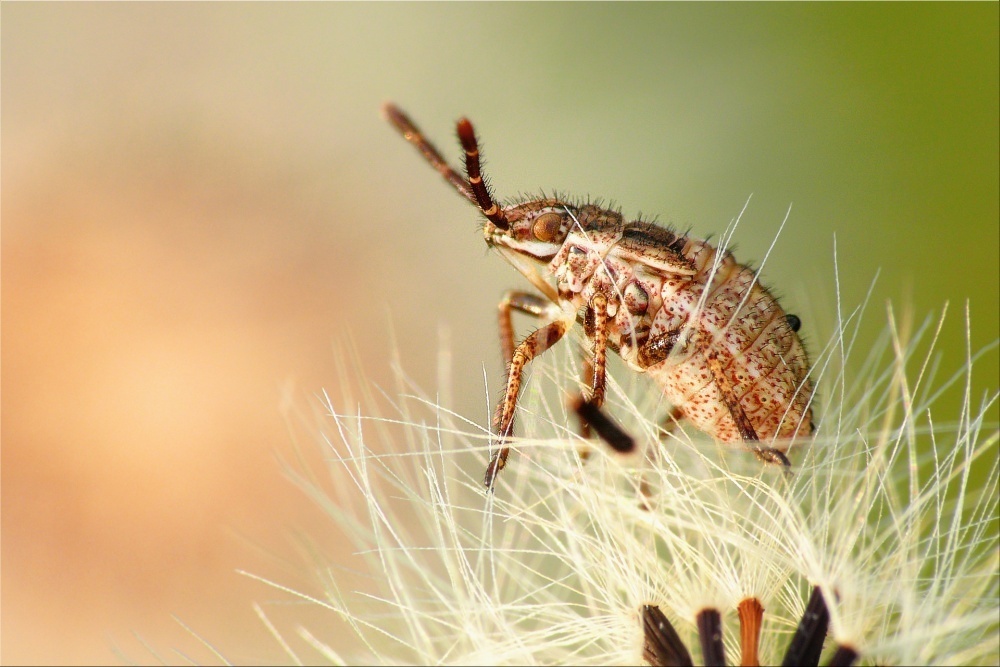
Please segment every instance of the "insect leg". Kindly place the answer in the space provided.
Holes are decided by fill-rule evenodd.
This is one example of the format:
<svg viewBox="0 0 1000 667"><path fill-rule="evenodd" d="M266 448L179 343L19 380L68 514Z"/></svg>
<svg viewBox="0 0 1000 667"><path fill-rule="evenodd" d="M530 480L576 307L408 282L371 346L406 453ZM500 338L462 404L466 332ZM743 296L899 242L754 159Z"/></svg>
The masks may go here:
<svg viewBox="0 0 1000 667"><path fill-rule="evenodd" d="M638 351L638 361L642 367L647 368L662 362L669 356L680 335L680 329L676 329L655 337L651 337ZM673 431L676 427L678 422L684 418L683 410L678 406L674 406L669 414L664 417L662 424L664 435Z"/></svg>
<svg viewBox="0 0 1000 667"><path fill-rule="evenodd" d="M605 412L592 401L589 401L578 395L571 403L571 407L579 416L583 424L592 425L602 439L611 447L621 453L631 453L635 447L635 440L610 419Z"/></svg>
<svg viewBox="0 0 1000 667"><path fill-rule="evenodd" d="M512 321L512 311L516 310L538 317L547 317L550 321L558 318L558 310L550 301L532 293L514 290L509 290L503 296L498 305L498 324L501 347L505 364L510 364L514 351L514 331Z"/></svg>
<svg viewBox="0 0 1000 667"><path fill-rule="evenodd" d="M496 476L505 466L510 448L504 443L512 431L516 406L522 381L522 375L525 367L529 362L561 339L569 329L570 323L561 319L552 322L535 331L523 340L514 351L509 365L506 389L503 399L497 407L494 423L495 432L498 438L499 449L492 457L485 474L484 483L487 487L492 488Z"/></svg>
<svg viewBox="0 0 1000 667"><path fill-rule="evenodd" d="M606 371L609 316L608 311L608 298L604 293L599 292L592 297L585 319L586 336L593 340L593 356L585 358L584 363L585 380L590 380L592 391L589 399L577 398L572 406L581 419L581 435L587 438L592 427L607 444L617 451L628 452L634 448L634 440L618 427L602 410L606 397ZM582 459L586 459L590 453L582 447L579 453Z"/></svg>
<svg viewBox="0 0 1000 667"><path fill-rule="evenodd" d="M679 422L685 418L684 411L675 405L666 416L665 415L661 422L661 439L674 432L677 427Z"/></svg>
<svg viewBox="0 0 1000 667"><path fill-rule="evenodd" d="M606 396L606 378L608 327L609 318L608 313L608 297L599 291L592 297L590 305L593 316L594 329L591 335L593 339L593 370L592 393L590 400L599 411L602 407Z"/></svg>
<svg viewBox="0 0 1000 667"><path fill-rule="evenodd" d="M606 371L609 316L608 309L608 297L599 291L592 297L585 322L588 337L593 340L593 356L585 360L585 372L592 377L592 390L589 400L581 396L572 402L572 407L581 419L582 430L586 436L591 428L614 450L626 454L634 450L636 442L602 410L606 397ZM583 449L580 454L585 460L587 452Z"/></svg>
<svg viewBox="0 0 1000 667"><path fill-rule="evenodd" d="M752 424L740 404L732 384L724 372L720 361L715 351L706 353L706 360L724 402L742 438L758 459L764 463L780 464L789 469L791 465L784 453L774 448L765 448L758 445L759 438Z"/></svg>
<svg viewBox="0 0 1000 667"><path fill-rule="evenodd" d="M584 352L581 367L581 379L583 383L589 383L594 376L595 371L592 358ZM579 435L585 440L589 440L591 436L591 428L590 421L581 416ZM587 446L581 445L578 449L578 454L580 458L586 460L589 456L590 451ZM578 400L583 403L583 397L581 393Z"/></svg>
<svg viewBox="0 0 1000 667"><path fill-rule="evenodd" d="M638 352L638 362L642 368L648 368L664 361L668 357L679 338L680 334L680 329L670 331L658 336L649 338L640 348Z"/></svg>

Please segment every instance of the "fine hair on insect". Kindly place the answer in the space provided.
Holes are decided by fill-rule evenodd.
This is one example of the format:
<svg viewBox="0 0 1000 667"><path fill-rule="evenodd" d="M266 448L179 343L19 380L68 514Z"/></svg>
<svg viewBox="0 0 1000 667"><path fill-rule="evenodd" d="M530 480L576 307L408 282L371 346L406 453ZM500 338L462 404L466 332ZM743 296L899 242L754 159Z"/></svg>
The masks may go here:
<svg viewBox="0 0 1000 667"><path fill-rule="evenodd" d="M800 318L785 313L774 296L759 282L755 271L737 262L728 251L644 220L626 220L618 210L546 196L501 205L492 194L482 172L478 140L471 121L462 117L455 126L464 154L465 176L454 169L404 112L392 103L383 105L383 115L444 179L485 216L483 231L488 246L500 252L538 291L507 290L498 306L500 342L507 369L503 395L494 414L492 431L496 443L483 480L491 490L498 474L506 465L525 368L533 359L562 339L575 324L581 324L590 347L584 361L585 383L590 392L572 403L581 420L619 452L633 449L634 441L603 413L608 349L618 354L631 369L650 375L672 407L668 424L683 419L719 441L748 449L762 462L790 467L786 452L796 438L809 436L814 430L809 360L799 335ZM515 344L512 314L516 311L540 318L542 326Z"/></svg>

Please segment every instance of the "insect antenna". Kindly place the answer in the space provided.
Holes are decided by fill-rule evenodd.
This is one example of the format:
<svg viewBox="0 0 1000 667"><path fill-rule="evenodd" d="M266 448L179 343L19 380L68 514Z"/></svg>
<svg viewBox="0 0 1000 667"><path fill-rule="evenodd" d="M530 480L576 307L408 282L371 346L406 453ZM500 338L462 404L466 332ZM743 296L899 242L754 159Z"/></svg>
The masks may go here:
<svg viewBox="0 0 1000 667"><path fill-rule="evenodd" d="M469 184L474 192L477 205L488 220L496 227L504 230L509 229L510 225L503 210L495 202L482 176L478 144L473 126L469 120L464 117L457 122L457 132L466 156L465 161Z"/></svg>
<svg viewBox="0 0 1000 667"><path fill-rule="evenodd" d="M385 118L399 131L403 138L416 147L431 166L436 170L464 197L474 204L482 208L468 181L450 166L433 144L428 141L410 118L400 109L389 101L382 105L382 112Z"/></svg>

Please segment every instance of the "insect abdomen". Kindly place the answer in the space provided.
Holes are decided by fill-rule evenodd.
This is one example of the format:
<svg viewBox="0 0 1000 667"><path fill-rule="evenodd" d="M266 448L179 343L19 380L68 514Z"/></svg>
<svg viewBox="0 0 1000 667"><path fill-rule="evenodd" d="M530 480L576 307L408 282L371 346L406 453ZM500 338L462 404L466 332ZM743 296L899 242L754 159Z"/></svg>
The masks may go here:
<svg viewBox="0 0 1000 667"><path fill-rule="evenodd" d="M667 399L696 427L723 442L736 443L744 439L723 394L724 389L709 366L709 357L714 357L761 442L810 434L811 412L808 407L812 391L808 376L808 359L802 344L775 298L756 279L753 270L739 264L728 254L713 268L718 251L707 243L690 239L683 254L696 265L698 273L687 280L666 280L661 294L663 306L653 319L653 331L680 327L689 331L689 337L663 362L647 369L661 386ZM711 279L711 291L699 307L703 290Z"/></svg>

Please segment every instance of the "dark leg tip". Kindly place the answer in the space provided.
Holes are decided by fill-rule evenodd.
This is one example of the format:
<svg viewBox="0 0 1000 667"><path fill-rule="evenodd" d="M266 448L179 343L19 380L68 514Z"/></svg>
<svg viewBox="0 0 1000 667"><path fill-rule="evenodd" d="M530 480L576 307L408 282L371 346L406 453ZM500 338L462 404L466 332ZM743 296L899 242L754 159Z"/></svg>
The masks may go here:
<svg viewBox="0 0 1000 667"><path fill-rule="evenodd" d="M588 424L598 435L603 440L613 449L621 453L629 453L635 450L635 441L607 416L605 412L591 401L585 400L581 395L571 401L571 406L584 424Z"/></svg>
<svg viewBox="0 0 1000 667"><path fill-rule="evenodd" d="M759 460L766 463L777 465L781 465L789 472L791 468L791 463L785 454L778 449L770 448L755 448L754 453Z"/></svg>
<svg viewBox="0 0 1000 667"><path fill-rule="evenodd" d="M505 462L496 454L491 460L487 467L484 477L484 485L488 490L492 491L498 474L504 467Z"/></svg>

